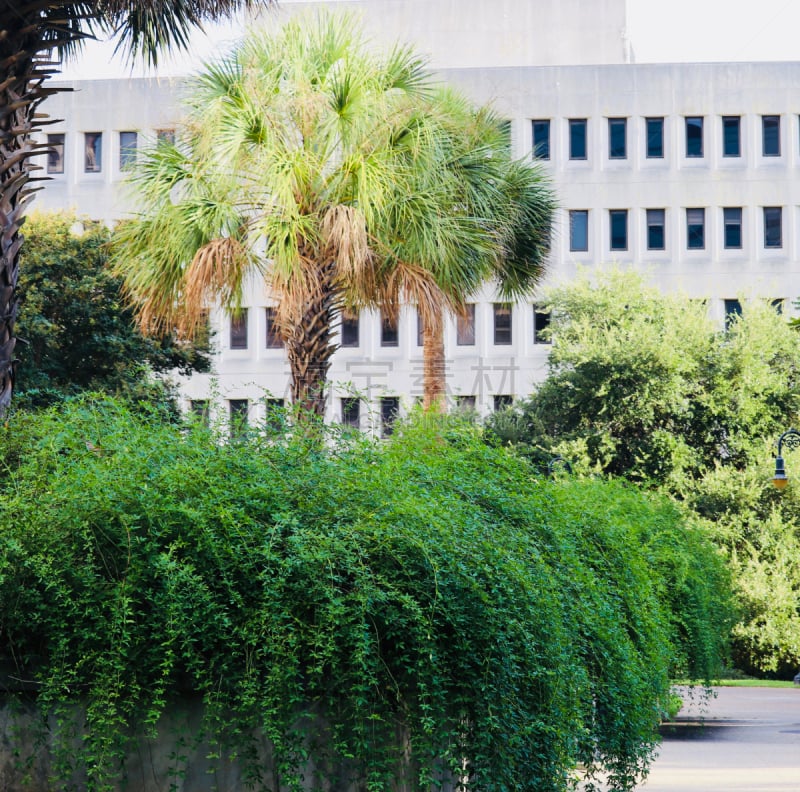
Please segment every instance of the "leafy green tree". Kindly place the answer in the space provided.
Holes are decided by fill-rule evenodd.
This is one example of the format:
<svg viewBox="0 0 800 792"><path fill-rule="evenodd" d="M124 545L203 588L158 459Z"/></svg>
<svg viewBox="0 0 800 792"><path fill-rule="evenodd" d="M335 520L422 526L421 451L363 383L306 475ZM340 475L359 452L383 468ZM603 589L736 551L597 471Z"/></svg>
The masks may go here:
<svg viewBox="0 0 800 792"><path fill-rule="evenodd" d="M191 327L209 303L236 306L247 276L262 275L277 303L275 319L284 339L292 376L293 401L318 414L324 413L326 377L335 347L331 330L336 314L345 308L379 307L392 314L402 298L417 304L428 327L436 328L444 309L460 310L467 295L488 279L496 277L507 292L517 294L537 278L549 236L552 196L540 172L530 164L512 163L496 117L487 110L475 110L451 92L440 90L415 54L400 47L380 56L367 46L352 18L325 14L289 22L277 33L252 35L225 60L208 66L194 83L189 102L189 116L175 143L152 150L134 177L143 214L119 230L115 258L145 329L178 325Z"/></svg>
<svg viewBox="0 0 800 792"><path fill-rule="evenodd" d="M33 215L27 219L25 247L21 257L22 269L19 285L20 309L17 328L27 352L18 369L17 382L20 404L39 405L87 390L96 390L133 398L165 398L170 389L153 378L153 374L165 375L175 370L182 374L209 370L208 344L197 345L178 341L173 337L145 338L136 327L132 311L124 304L121 280L112 274L108 265L108 248L110 233L105 227L67 214Z"/></svg>
<svg viewBox="0 0 800 792"><path fill-rule="evenodd" d="M527 400L488 421L493 441L513 445L544 468L556 454L565 457L576 471L621 476L649 487L661 487L694 513L727 557L743 609L733 633L737 664L749 670L785 671L800 662L800 574L795 559L800 556L800 502L792 490L779 495L770 484L776 438L800 418L800 348L796 331L767 302L744 302L744 313L724 331L709 320L705 303L676 295L666 295L646 286L642 275L616 270L591 279L585 276L551 293L553 346L548 377ZM800 460L788 462L800 471Z"/></svg>
<svg viewBox="0 0 800 792"><path fill-rule="evenodd" d="M259 6L258 0L49 0L43 3L32 0L0 0L0 124L0 215L2 222L0 245L0 416L8 410L14 385L15 323L17 308L16 291L24 214L31 197L29 178L37 168L31 158L42 154L42 147L34 144L32 136L38 129L42 119L40 104L55 91L47 82L56 72L51 57L72 54L86 37L91 37L95 32L119 34L122 47L132 55L141 53L155 65L160 50L173 46L185 48L191 31L209 20L219 19L235 10Z"/></svg>

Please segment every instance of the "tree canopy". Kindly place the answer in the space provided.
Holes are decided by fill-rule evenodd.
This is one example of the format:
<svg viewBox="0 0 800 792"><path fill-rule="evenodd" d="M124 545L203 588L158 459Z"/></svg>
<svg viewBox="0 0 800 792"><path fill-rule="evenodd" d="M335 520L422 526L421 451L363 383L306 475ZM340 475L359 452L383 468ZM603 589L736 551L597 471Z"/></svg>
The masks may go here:
<svg viewBox="0 0 800 792"><path fill-rule="evenodd" d="M19 334L26 351L18 370L18 388L21 405L40 405L88 390L95 390L131 398L159 399L168 396L169 388L165 380L155 380L153 375L186 374L210 369L208 335L198 343L180 342L172 335L149 338L138 332L132 312L123 299L121 280L112 274L108 265L109 230L102 225L68 214L33 214L26 223L26 242L21 258Z"/></svg>
<svg viewBox="0 0 800 792"><path fill-rule="evenodd" d="M669 493L696 516L728 558L743 610L733 632L737 663L746 670L786 672L800 663L800 575L796 560L800 555L800 503L795 485L779 495L770 484L777 437L800 419L800 348L797 333L769 301L742 299L743 313L723 328L709 318L706 302L663 293L646 285L644 275L616 270L590 277L586 275L550 293L552 347L548 377L531 395L507 412L494 415L488 425L495 442L512 445L544 469L554 456L565 457L576 472L618 476ZM787 449L787 466L800 473L800 459Z"/></svg>
<svg viewBox="0 0 800 792"><path fill-rule="evenodd" d="M344 308L378 307L393 314L402 298L416 304L429 326L441 320L442 310L458 310L468 294L493 277L507 293L518 293L536 279L549 238L552 196L541 170L511 159L500 118L437 86L418 55L400 46L381 54L369 47L352 17L324 14L292 20L277 31L254 33L223 60L206 66L189 93L188 116L174 143L152 149L133 177L142 211L117 237L115 258L144 328L191 324L211 304L238 305L248 276L263 276L276 304L276 321L284 340L292 374L294 400L320 414L324 412L326 376L335 347L331 332L336 314Z"/></svg>

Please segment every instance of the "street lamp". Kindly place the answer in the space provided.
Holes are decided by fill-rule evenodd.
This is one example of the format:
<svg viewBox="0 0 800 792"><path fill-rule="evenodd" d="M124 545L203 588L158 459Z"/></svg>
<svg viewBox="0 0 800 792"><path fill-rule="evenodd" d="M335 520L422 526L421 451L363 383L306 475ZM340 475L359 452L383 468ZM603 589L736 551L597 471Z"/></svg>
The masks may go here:
<svg viewBox="0 0 800 792"><path fill-rule="evenodd" d="M775 458L775 472L772 481L774 486L779 490L785 489L788 484L788 477L786 473L785 464L782 455L782 450L784 443L791 448L796 448L800 447L800 431L790 428L781 435L778 441L777 448L777 455Z"/></svg>

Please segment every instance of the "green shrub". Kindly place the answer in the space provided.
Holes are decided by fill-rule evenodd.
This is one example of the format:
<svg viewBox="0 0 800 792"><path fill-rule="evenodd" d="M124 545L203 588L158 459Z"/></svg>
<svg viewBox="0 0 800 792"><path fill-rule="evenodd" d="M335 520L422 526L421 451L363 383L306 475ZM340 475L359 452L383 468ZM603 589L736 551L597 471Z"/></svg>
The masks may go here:
<svg viewBox="0 0 800 792"><path fill-rule="evenodd" d="M347 769L362 790L385 790L403 762L403 739L412 751L406 767L422 790L448 770L479 790L566 790L578 764L609 770L613 789L629 789L646 769L655 743L655 727L668 701L670 664L691 668L708 613L688 554L703 547L673 507L615 484L541 480L520 457L486 446L475 426L448 422L402 426L386 444L350 435L321 439L307 427L226 444L200 426L178 427L145 419L110 401L84 401L35 415L18 413L0 434L7 467L0 479L0 664L41 683L39 704L55 713L62 746L54 758L55 785L66 786L83 772L89 789L105 789L117 777L131 734L156 730L166 703L189 691L204 695L207 732L230 751L251 759L250 779L261 779L252 735L262 732L273 745L282 785L298 789L310 750L317 767ZM699 590L697 613L680 622L673 607L695 595ZM77 754L66 747L76 732L84 744ZM76 704L86 706L85 722L74 722ZM322 744L312 742L321 722L327 726ZM677 549L675 563L664 548Z"/></svg>

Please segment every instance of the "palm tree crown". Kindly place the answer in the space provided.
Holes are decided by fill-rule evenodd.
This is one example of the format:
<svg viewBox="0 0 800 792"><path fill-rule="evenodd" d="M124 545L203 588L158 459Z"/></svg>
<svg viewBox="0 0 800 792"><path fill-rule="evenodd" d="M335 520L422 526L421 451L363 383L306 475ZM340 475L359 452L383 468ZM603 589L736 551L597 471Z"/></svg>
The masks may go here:
<svg viewBox="0 0 800 792"><path fill-rule="evenodd" d="M486 111L474 111L464 100L438 88L418 57L402 46L380 55L366 47L352 18L326 14L290 21L279 31L253 34L225 59L207 67L192 85L186 122L174 145L161 145L149 153L133 180L144 212L120 228L115 258L145 328L177 325L190 331L213 300L231 308L240 302L244 280L253 270L264 276L276 302L276 319L284 339L291 369L294 400L320 414L324 413L326 376L335 347L331 334L335 315L343 308L380 307L393 311L402 299L411 299L431 315L443 308L458 309L468 293L493 274L520 276L505 255L525 242L515 223L526 218L499 210L523 184L496 140L497 121Z"/></svg>

